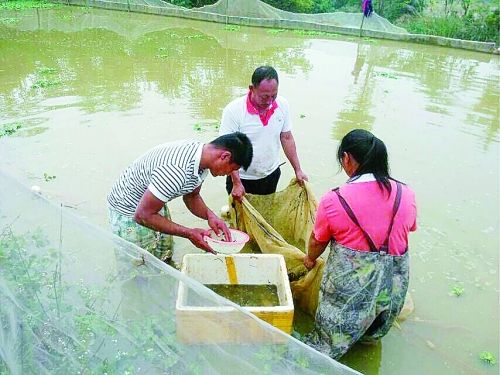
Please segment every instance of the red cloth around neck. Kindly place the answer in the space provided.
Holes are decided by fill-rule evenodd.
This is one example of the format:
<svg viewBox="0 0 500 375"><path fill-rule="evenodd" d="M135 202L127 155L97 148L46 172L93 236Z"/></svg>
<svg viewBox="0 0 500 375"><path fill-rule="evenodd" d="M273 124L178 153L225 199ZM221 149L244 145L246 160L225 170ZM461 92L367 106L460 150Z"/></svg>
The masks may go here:
<svg viewBox="0 0 500 375"><path fill-rule="evenodd" d="M263 126L267 126L270 119L273 114L278 106L278 105L275 99L272 104L267 110L267 111L262 114L255 108L251 102L250 95L251 97L251 91L249 91L247 96L246 105L248 113L253 114L258 114L263 125Z"/></svg>

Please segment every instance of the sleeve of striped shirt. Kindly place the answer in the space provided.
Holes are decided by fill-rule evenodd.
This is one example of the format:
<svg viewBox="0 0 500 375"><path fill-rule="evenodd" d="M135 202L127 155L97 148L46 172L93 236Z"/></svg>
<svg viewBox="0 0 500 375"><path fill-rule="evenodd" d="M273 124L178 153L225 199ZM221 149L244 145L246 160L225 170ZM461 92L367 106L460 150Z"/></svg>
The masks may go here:
<svg viewBox="0 0 500 375"><path fill-rule="evenodd" d="M162 165L152 172L150 184L148 188L154 196L164 202L167 202L179 196L185 183L187 176L187 172L175 165Z"/></svg>

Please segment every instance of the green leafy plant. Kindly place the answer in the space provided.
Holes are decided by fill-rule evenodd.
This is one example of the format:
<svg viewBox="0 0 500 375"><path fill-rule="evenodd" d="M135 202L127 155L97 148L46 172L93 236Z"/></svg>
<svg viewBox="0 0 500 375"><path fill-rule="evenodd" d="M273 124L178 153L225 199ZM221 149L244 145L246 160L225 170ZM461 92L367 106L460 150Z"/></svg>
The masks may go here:
<svg viewBox="0 0 500 375"><path fill-rule="evenodd" d="M376 76L380 76L386 78L394 79L398 79L398 78L395 74L388 72L376 72L374 73Z"/></svg>
<svg viewBox="0 0 500 375"><path fill-rule="evenodd" d="M286 31L286 29L269 29L268 28L267 33L272 34L277 34L282 33Z"/></svg>
<svg viewBox="0 0 500 375"><path fill-rule="evenodd" d="M15 24L19 22L20 20L19 18L9 17L5 18L0 18L0 24Z"/></svg>
<svg viewBox="0 0 500 375"><path fill-rule="evenodd" d="M37 69L37 73L43 75L47 75L56 73L58 70L58 69L50 67L40 67Z"/></svg>
<svg viewBox="0 0 500 375"><path fill-rule="evenodd" d="M306 117L306 115L302 114L301 113L299 117L301 118L301 119Z"/></svg>
<svg viewBox="0 0 500 375"><path fill-rule="evenodd" d="M318 31L312 30L307 30L299 29L293 31L295 34L305 36L330 36L331 34L327 32Z"/></svg>
<svg viewBox="0 0 500 375"><path fill-rule="evenodd" d="M52 80L44 78L42 78L35 81L35 82L32 86L33 89L46 88L51 88L49 87L57 86L61 84L61 82L57 80Z"/></svg>
<svg viewBox="0 0 500 375"><path fill-rule="evenodd" d="M193 125L193 130L194 130L198 132L203 132L209 130L213 130L217 131L220 127L220 124L218 123L197 123Z"/></svg>
<svg viewBox="0 0 500 375"><path fill-rule="evenodd" d="M487 351L482 351L484 352L481 352L479 357L480 359L481 360L489 365L495 365L496 363L496 359L494 355L491 352Z"/></svg>
<svg viewBox="0 0 500 375"><path fill-rule="evenodd" d="M19 123L17 122L15 123L3 125L0 129L0 137L5 136L9 136L14 134L23 126Z"/></svg>
<svg viewBox="0 0 500 375"><path fill-rule="evenodd" d="M227 24L229 25L225 25L224 30L229 31L240 31L241 29L242 28L238 25L231 25Z"/></svg>
<svg viewBox="0 0 500 375"><path fill-rule="evenodd" d="M464 288L460 286L453 286L449 294L453 296L460 297L464 292Z"/></svg>
<svg viewBox="0 0 500 375"><path fill-rule="evenodd" d="M44 175L43 176L45 181L48 182L55 179L57 177L54 175L50 175L45 172L44 171Z"/></svg>

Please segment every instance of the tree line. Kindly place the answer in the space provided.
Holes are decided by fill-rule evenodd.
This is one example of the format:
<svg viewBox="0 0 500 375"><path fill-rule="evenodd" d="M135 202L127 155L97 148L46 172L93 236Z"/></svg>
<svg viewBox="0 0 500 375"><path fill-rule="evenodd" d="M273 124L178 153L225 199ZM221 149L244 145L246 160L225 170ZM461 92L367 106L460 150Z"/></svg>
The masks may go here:
<svg viewBox="0 0 500 375"><path fill-rule="evenodd" d="M372 0L374 11L381 16L386 18L393 23L406 29L411 33L435 35L461 39L494 42L498 45L500 44L500 8L498 0ZM262 0L266 3L280 9L292 12L304 13L353 12L360 13L362 0ZM190 8L217 3L217 0L169 0L170 3Z"/></svg>

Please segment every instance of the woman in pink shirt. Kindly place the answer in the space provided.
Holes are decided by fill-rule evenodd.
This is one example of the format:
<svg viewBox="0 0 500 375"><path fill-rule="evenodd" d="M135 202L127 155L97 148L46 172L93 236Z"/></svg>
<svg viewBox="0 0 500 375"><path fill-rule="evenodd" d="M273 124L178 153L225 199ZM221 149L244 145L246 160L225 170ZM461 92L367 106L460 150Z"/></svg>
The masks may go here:
<svg viewBox="0 0 500 375"><path fill-rule="evenodd" d="M346 184L325 194L319 204L314 229L309 241L309 250L304 259L304 265L309 269L313 268L317 259L330 243L330 252L323 275L317 312L315 330L303 339L306 343L335 359L341 357L355 342L377 340L386 334L403 307L409 279L408 232L416 230L416 207L414 193L405 184L390 178L386 146L382 141L366 130L356 129L347 134L342 140L337 155L339 162L349 178Z"/></svg>

